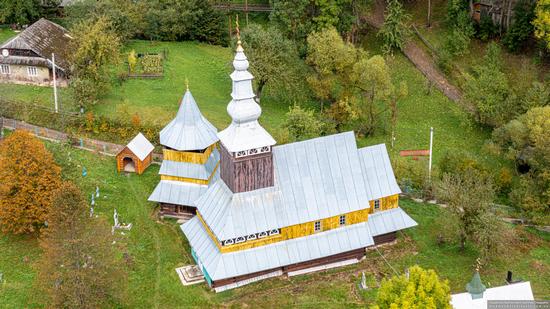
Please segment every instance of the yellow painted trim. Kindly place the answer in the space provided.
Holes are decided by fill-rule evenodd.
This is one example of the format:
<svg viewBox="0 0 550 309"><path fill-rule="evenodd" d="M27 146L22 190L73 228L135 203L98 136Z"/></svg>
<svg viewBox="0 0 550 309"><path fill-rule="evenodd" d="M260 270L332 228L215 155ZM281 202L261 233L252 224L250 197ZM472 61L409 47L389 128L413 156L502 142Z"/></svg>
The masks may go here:
<svg viewBox="0 0 550 309"><path fill-rule="evenodd" d="M204 153L199 153L179 151L167 149L163 149L163 159L166 160L179 162L183 162L199 164L205 164L207 161L209 156L216 146L216 144L213 144L206 149Z"/></svg>
<svg viewBox="0 0 550 309"><path fill-rule="evenodd" d="M221 253L226 253L249 249L291 239L302 237L314 234L314 225L316 220L291 226L283 227L280 234L232 245L226 246L222 246L218 240L198 212L196 213L211 238L216 244ZM373 212L374 201L368 201L371 207L344 214L346 217L346 226L368 221L368 215ZM322 230L318 233L341 227L340 224L340 215L335 216L323 219L317 221L321 221ZM393 195L380 199L381 206L381 210L386 210L398 207L399 195Z"/></svg>
<svg viewBox="0 0 550 309"><path fill-rule="evenodd" d="M205 229L206 229L207 233L212 240L216 245L221 252L222 248L222 247L219 240L215 237L214 233L211 231L210 227L206 224L199 211L197 209L197 216Z"/></svg>
<svg viewBox="0 0 550 309"><path fill-rule="evenodd" d="M380 209L376 211L381 211L396 208L398 207L399 194L394 194L396 195L391 195L380 199ZM369 200L370 208L370 212L371 214L375 212L374 205L374 200L370 201Z"/></svg>

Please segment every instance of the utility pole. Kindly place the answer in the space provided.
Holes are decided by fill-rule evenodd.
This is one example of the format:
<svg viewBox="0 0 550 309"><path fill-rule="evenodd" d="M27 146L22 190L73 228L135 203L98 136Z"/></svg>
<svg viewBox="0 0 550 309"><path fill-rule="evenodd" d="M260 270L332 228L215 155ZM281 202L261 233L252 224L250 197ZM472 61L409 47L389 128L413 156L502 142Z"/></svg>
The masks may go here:
<svg viewBox="0 0 550 309"><path fill-rule="evenodd" d="M57 93L56 74L55 57L54 53L52 53L52 57L53 75L53 81L54 95L55 113L58 113L58 100Z"/></svg>
<svg viewBox="0 0 550 309"><path fill-rule="evenodd" d="M429 157L429 166L428 175L430 182L431 180L432 162L432 158L433 140L433 127L431 127L430 130L430 140Z"/></svg>

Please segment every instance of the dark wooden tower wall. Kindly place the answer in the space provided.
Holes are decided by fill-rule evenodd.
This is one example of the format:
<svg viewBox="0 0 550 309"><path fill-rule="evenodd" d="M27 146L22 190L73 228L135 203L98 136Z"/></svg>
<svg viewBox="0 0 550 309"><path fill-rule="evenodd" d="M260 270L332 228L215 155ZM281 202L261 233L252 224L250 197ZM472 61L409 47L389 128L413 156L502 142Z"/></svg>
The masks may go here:
<svg viewBox="0 0 550 309"><path fill-rule="evenodd" d="M246 156L239 158L235 158L233 154L227 151L221 143L220 148L221 157L220 160L220 176L233 193L245 192L273 186L274 184L274 178L273 155L271 151L269 152Z"/></svg>

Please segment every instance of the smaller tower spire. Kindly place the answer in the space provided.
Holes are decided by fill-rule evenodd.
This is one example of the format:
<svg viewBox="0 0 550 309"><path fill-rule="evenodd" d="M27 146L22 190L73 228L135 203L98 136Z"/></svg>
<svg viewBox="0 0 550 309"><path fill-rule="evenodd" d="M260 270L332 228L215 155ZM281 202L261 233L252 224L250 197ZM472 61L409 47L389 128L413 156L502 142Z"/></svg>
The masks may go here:
<svg viewBox="0 0 550 309"><path fill-rule="evenodd" d="M239 23L238 18L238 13L236 16L236 24L237 42L237 51L241 51L243 50L242 45L240 33Z"/></svg>
<svg viewBox="0 0 550 309"><path fill-rule="evenodd" d="M189 91L189 81L187 77L186 76L185 83L186 87L186 91Z"/></svg>
<svg viewBox="0 0 550 309"><path fill-rule="evenodd" d="M483 297L483 294L486 289L486 286L482 283L479 272L481 264L479 257L476 261L476 270L470 282L466 285L466 289L471 295L472 299L478 299Z"/></svg>

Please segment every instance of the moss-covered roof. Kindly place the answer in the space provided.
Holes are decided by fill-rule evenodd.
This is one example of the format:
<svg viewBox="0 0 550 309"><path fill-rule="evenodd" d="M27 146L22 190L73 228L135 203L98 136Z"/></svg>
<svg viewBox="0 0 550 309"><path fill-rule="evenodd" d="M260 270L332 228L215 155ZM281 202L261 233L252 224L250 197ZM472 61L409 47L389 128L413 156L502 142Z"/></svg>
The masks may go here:
<svg viewBox="0 0 550 309"><path fill-rule="evenodd" d="M69 44L71 40L69 33L65 28L46 19L41 18L16 36L1 45L0 49L14 49L31 50L35 53L44 58L50 59L53 52L55 54L56 62L56 66L60 67L63 70L67 70L69 66L67 59L69 47Z"/></svg>

